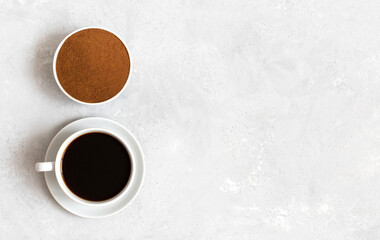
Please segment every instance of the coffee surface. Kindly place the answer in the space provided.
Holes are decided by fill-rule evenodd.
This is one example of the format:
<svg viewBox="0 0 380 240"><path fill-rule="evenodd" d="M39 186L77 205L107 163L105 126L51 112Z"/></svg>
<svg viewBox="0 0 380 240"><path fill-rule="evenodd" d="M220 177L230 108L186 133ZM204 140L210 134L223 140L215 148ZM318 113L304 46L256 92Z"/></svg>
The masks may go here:
<svg viewBox="0 0 380 240"><path fill-rule="evenodd" d="M125 46L119 38L112 33L101 29L94 28L82 30L72 35L65 40L58 53L56 63L56 71L58 80L63 89L71 96L76 99L84 102L93 103L103 102L113 97L119 93L127 82L130 70L130 60L128 52Z"/></svg>
<svg viewBox="0 0 380 240"><path fill-rule="evenodd" d="M64 154L62 164L62 174L65 182L68 187L73 193L81 198L91 201L101 201L109 199L115 196L123 190L129 179L131 172L131 163L129 155L125 147L116 139L108 134L98 133L88 133L77 138L68 146Z"/></svg>

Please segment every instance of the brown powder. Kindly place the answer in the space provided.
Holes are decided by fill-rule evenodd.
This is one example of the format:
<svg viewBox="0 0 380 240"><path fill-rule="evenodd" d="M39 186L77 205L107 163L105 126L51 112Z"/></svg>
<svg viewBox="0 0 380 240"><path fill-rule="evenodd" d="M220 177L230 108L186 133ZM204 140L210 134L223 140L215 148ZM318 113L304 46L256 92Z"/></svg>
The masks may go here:
<svg viewBox="0 0 380 240"><path fill-rule="evenodd" d="M113 34L105 30L93 28L80 31L70 36L63 44L58 54L56 62L56 69L58 80L65 91L74 98L81 101L91 103L96 103L105 101L111 98L121 91L127 81L130 70L130 60L128 52L121 40Z"/></svg>

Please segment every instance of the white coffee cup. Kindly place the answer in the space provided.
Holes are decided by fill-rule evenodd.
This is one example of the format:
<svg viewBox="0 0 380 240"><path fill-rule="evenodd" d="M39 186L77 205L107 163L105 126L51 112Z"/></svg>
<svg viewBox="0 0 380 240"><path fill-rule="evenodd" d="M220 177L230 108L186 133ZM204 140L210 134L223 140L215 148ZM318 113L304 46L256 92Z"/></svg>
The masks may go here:
<svg viewBox="0 0 380 240"><path fill-rule="evenodd" d="M109 199L102 201L90 201L79 197L72 192L68 187L65 182L63 178L62 171L62 165L63 157L67 147L77 138L85 134L96 132L97 133L102 133L107 134L113 137L119 141L126 149L128 152L128 147L125 141L116 134L111 131L105 129L97 128L88 128L76 132L71 135L63 142L58 151L56 156L55 161L47 162L40 162L36 163L35 168L37 172L44 172L53 171L56 177L58 183L63 192L70 198L75 201L82 204L90 206L98 206L112 203L123 196L127 192L128 187L135 177L135 168L134 157L130 154L131 167L131 171L129 179L124 189L115 196Z"/></svg>

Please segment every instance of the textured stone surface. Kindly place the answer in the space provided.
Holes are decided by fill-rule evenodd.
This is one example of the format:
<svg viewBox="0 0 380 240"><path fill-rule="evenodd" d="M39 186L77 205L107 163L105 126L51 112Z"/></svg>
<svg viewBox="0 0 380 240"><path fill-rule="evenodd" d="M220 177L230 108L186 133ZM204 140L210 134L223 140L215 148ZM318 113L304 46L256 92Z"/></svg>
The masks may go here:
<svg viewBox="0 0 380 240"><path fill-rule="evenodd" d="M294 0L186 1L35 1L0 1L0 239L238 239L285 240L324 239L375 240L380 238L380 6L374 1L326 0L298 1ZM94 220L80 218L65 211L52 199L41 174L34 173L34 163L42 160L49 143L58 130L71 121L88 116L108 117L123 124L135 134L144 149L146 165L146 178L140 193L132 204L115 216ZM67 99L54 82L51 66L54 52L61 39L71 31L84 26L103 26L116 32L128 43L133 65L129 86L117 100L102 106L84 106Z"/></svg>

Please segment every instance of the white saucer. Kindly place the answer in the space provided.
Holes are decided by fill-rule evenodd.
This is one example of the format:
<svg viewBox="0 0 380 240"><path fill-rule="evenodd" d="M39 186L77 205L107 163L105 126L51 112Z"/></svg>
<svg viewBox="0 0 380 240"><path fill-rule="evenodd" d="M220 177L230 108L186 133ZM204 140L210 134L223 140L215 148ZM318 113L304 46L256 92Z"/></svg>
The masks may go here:
<svg viewBox="0 0 380 240"><path fill-rule="evenodd" d="M143 154L140 145L132 134L124 127L120 124L114 121L108 119L96 117L91 117L78 120L71 123L66 126L58 132L51 142L49 146L45 157L45 161L54 161L59 148L65 139L75 132L88 128L103 128L114 132L124 140L128 144L129 148L128 150L135 156L136 172L136 176L129 186L126 193L122 197L111 204L99 206L89 206L78 203L69 198L61 189L58 184L54 171L45 172L45 179L48 187L52 195L55 199L63 208L72 213L79 216L89 218L97 218L109 216L118 212L128 205L134 198L137 194L143 182L144 168Z"/></svg>

